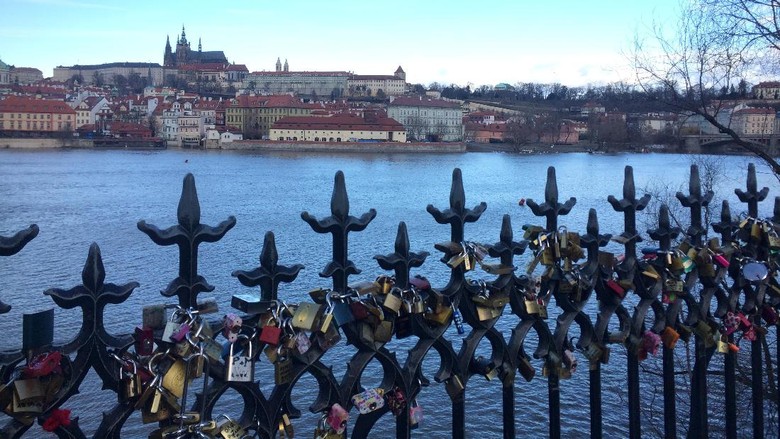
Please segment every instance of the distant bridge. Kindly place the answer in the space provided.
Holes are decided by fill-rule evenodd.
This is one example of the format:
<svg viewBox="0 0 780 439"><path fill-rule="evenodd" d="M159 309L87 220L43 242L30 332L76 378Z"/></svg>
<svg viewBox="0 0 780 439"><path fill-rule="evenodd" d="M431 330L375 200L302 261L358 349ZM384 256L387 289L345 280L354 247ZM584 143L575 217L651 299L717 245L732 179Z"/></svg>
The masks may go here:
<svg viewBox="0 0 780 439"><path fill-rule="evenodd" d="M707 135L692 135L684 136L685 144L688 147L699 147L703 151L732 146L738 146L730 136L726 134L709 134ZM779 135L771 135L769 136L764 136L744 137L743 140L758 147L767 148L777 148Z"/></svg>

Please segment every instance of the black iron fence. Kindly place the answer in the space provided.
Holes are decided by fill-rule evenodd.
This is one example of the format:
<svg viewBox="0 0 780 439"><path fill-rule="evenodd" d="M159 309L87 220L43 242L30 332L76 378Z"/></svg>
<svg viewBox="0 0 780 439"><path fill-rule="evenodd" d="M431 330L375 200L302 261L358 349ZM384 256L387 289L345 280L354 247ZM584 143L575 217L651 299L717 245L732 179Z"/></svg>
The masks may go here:
<svg viewBox="0 0 780 439"><path fill-rule="evenodd" d="M85 437L83 430L61 407L78 392L89 370L95 370L104 388L116 393L117 403L104 413L94 437L119 438L133 412L140 412L143 423L158 423L156 437L291 437L299 410L291 403L291 392L304 374L314 377L319 389L310 410L323 416L316 429L299 426L298 435L321 437L368 437L379 419L394 417L396 437L407 438L421 419L414 399L426 385L443 385L452 401L452 436L466 438L465 397L471 377L480 376L501 381L504 438L516 437L515 389L526 381L547 381L549 437L561 437L560 381L574 374L588 374L590 436L603 436L602 365L610 361L610 351L621 345L627 349L626 379L630 438L642 436L640 361L660 351L663 358L663 400L654 403L663 414L663 436L708 437L713 424L730 439L747 435L737 427L737 380L751 389L752 437L765 437L765 410L777 394L764 394L767 376L775 393L780 381L772 359L762 347L777 326L780 297L778 278L780 198L775 199L774 218L759 219L758 204L767 198L768 188L758 190L754 166L749 166L746 189L735 192L747 208L747 217L735 218L724 201L720 221L711 225L718 238L707 239L709 227L701 218L713 195L702 191L697 166L691 166L689 193L676 196L690 214L690 225L685 232L671 225L667 206L660 207L658 227L648 232L652 243L643 243L636 226L637 213L646 207L650 196L636 197L632 167L626 167L622 198L608 197L611 206L624 215L624 232L614 236L600 233L596 211L591 208L584 234L559 226L559 220L577 204L574 198L560 203L554 168L548 168L544 202L525 202L545 224L522 226L524 237L516 240L508 214L504 218L498 243L488 245L467 240L466 225L477 222L487 205L467 208L460 170L453 171L449 208L441 210L430 204L427 209L435 221L450 228L449 240L435 246L450 271L449 283L439 288L412 274L430 255L411 251L405 223L399 223L394 253L374 257L385 272L374 282L351 284L348 278L360 272L348 255L348 236L365 229L377 214L373 209L359 217L351 215L343 174L336 173L329 217L319 219L305 211L300 217L317 233L333 235L332 259L319 275L333 280L330 288L311 291L309 302L290 303L277 296L278 284L293 282L302 265L279 265L273 233L267 232L258 268L233 273L244 286L260 287L261 295L235 295L231 303L241 314L209 319L214 304L198 300L200 294L214 289L198 271L199 244L219 241L236 224L233 216L214 227L201 224L199 203L192 174L185 176L176 225L163 229L140 221L137 227L160 246L179 246L179 276L161 293L175 303L144 308L144 323L129 335L113 336L103 328L104 306L124 302L139 284L108 284L97 244L91 246L79 286L44 292L61 308L82 308L81 331L65 345L53 345L52 311L24 316L22 351L0 354L0 408L8 415L1 437L22 437L36 422L59 437ZM340 381L336 379L332 367L321 362L324 353L338 343L351 345L354 352ZM215 413L214 407L230 388L243 399L243 415L233 420ZM34 225L0 241L0 256L14 255L38 234ZM692 364L686 389L677 389L679 364L674 352L692 345ZM725 412L709 417L708 384L722 379ZM384 371L379 388L365 388L360 377L371 361L378 361ZM403 365L385 345L393 338L408 338L415 341ZM423 360L434 350L442 361L432 383L421 372ZM273 363L273 376L256 375L255 360L264 355ZM509 314L520 320L509 334L499 332L494 325ZM452 325L465 337L457 353L444 333ZM688 416L678 417L677 401L683 391L690 404ZM737 358L749 350L748 375L737 372ZM470 280L466 272L482 269L492 277L489 281ZM602 249L612 240L626 247L619 257ZM516 267L516 258L526 252L533 254L529 267ZM477 346L485 339L492 349L489 356L477 355ZM723 355L723 370L713 371L713 355ZM531 332L537 341L533 353L523 345ZM275 382L272 392L264 394L259 383ZM533 368L531 356L544 362L541 372ZM427 417L447 416L433 407L426 412ZM0 314L10 309L0 301Z"/></svg>

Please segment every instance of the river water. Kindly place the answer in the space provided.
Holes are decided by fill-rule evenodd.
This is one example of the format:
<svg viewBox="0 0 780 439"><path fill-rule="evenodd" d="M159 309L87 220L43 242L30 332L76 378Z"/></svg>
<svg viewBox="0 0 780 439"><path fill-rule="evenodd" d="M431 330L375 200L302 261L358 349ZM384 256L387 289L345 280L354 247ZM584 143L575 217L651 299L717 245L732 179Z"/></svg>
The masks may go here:
<svg viewBox="0 0 780 439"><path fill-rule="evenodd" d="M53 307L53 302L41 293L50 287L69 288L81 284L81 273L91 242L100 245L108 282L121 284L137 280L141 285L124 304L107 307L106 321L109 332L126 333L141 322L141 305L165 302L159 293L178 273L178 253L175 247L158 247L135 226L140 219L164 229L176 223L176 210L184 175L195 174L203 224L215 225L233 214L238 224L218 243L200 245L199 273L217 288L212 294L226 311L232 294L250 292L229 273L257 267L265 231L274 231L281 265L301 263L306 266L294 283L280 286L280 296L298 302L314 287L331 285L318 275L329 259L331 237L315 234L299 215L305 210L320 218L330 215L330 199L335 171L344 171L352 215L359 216L374 207L378 215L364 232L350 234L350 258L364 273L349 280L369 280L383 273L371 257L392 252L398 222L407 222L412 251L430 251L428 261L414 273L427 276L435 286L443 286L449 274L433 245L449 239L449 227L437 224L425 209L429 203L442 210L448 208L452 169L462 169L467 207L486 201L488 208L478 223L466 225L466 240L487 243L498 241L503 214L510 214L516 239L521 239L523 223L545 224L526 207L517 206L521 197L543 202L547 166L556 166L560 201L576 196L578 202L570 214L558 222L573 231L584 232L589 208L597 208L602 233L620 234L623 218L605 201L610 194L622 199L624 166L633 165L638 197L645 187L687 191L691 156L647 154L590 155L581 154L514 155L494 153L434 154L326 154L209 152L174 150L160 151L28 151L0 150L0 235L9 236L35 222L41 234L16 255L0 259L0 298L14 307L10 313L0 316L0 328L5 335L0 350L18 349L21 341L21 314ZM470 437L497 437L501 432L501 384L474 379L467 388L467 423ZM627 435L625 394L624 349L616 348L604 374L605 431L618 436ZM531 383L516 383L517 432L521 436L547 435L546 380L536 379ZM587 375L585 366L573 379L562 383L563 431L568 438L588 434ZM449 436L450 412L448 399L441 384L424 389L420 399L427 418L414 435ZM735 216L747 208L736 199L734 188L745 188L747 157L721 157L724 171L719 175L715 200L728 199ZM88 434L101 422L97 414L114 402L113 393L94 390L86 382L70 406ZM63 343L76 334L81 317L79 311L56 310L56 340ZM759 206L763 216L771 215L773 197L779 195L777 181L759 165L758 187L770 186L770 198ZM297 384L293 401L304 410L316 396L307 391L314 379ZM323 357L340 379L347 352L342 349ZM133 437L148 431L136 414L127 422L126 434ZM311 414L296 423L302 436L309 436L316 422ZM435 353L424 364L429 378L439 365ZM363 384L378 378L380 368L370 365ZM498 323L507 336L516 319L507 318ZM643 232L652 227L643 213L639 215L638 229ZM239 413L227 398L217 412ZM388 420L377 431L377 437L386 436L394 423ZM401 362L405 360L405 344L394 342ZM258 376L269 377L266 363L259 365ZM450 331L456 352L461 346L457 333ZM529 257L523 254L517 265L523 268Z"/></svg>

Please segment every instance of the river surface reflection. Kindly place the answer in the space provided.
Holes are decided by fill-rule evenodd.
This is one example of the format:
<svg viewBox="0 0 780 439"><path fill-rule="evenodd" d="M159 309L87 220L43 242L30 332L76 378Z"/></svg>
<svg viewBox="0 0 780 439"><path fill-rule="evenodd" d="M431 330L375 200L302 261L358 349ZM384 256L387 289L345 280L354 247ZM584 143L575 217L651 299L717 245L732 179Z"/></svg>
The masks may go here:
<svg viewBox="0 0 780 439"><path fill-rule="evenodd" d="M212 294L227 311L231 294L250 292L230 275L231 271L256 267L265 231L274 231L281 265L301 263L306 267L293 284L280 286L280 296L296 301L306 298L309 289L330 284L318 275L329 259L331 237L315 234L299 215L305 210L319 218L330 215L330 199L335 171L344 171L352 215L358 216L375 207L377 216L364 232L350 235L350 258L364 272L351 280L372 279L383 272L371 257L392 252L398 222L406 221L413 251L428 251L432 255L415 273L427 276L435 286L444 286L449 274L433 244L450 239L449 227L437 224L425 209L429 203L442 210L448 208L452 169L462 169L468 208L484 201L489 206L478 223L466 225L467 240L490 243L498 241L503 214L511 215L516 240L522 238L522 224L545 224L526 207L517 206L520 197L542 202L548 165L556 168L560 201L576 196L578 202L570 214L558 221L572 231L584 232L589 208L597 209L602 233L621 233L623 218L605 201L610 194L622 199L624 166L633 165L638 197L647 186L687 191L690 156L646 154L593 155L584 154L514 155L493 153L435 154L266 154L184 151L4 151L0 151L0 235L8 236L36 222L41 233L17 255L0 259L0 298L14 308L0 319L4 337L0 350L18 349L21 339L21 314L54 306L42 292L50 287L70 288L81 283L81 271L92 241L101 247L108 282L121 284L136 280L141 284L125 304L108 306L105 319L109 332L126 333L141 322L141 305L164 300L159 293L178 273L178 254L175 247L158 247L135 226L139 219L163 228L174 225L182 180L187 172L195 175L203 224L215 225L233 214L238 223L219 243L200 245L199 273L217 288ZM470 437L500 437L501 420L501 384L475 379L468 384L466 420ZM625 393L625 349L614 347L610 364L604 368L605 433L620 437L627 436ZM516 385L517 436L546 436L547 426L547 381L538 378L529 384L518 378ZM583 366L571 380L562 382L562 425L564 437L588 436L587 368ZM433 385L423 390L419 400L427 415L414 436L449 437L450 404L442 385ZM91 380L68 405L88 433L93 432L115 395L98 390ZM744 188L748 157L722 157L726 168L715 198L730 200L733 215L745 211L734 195L734 188ZM81 317L77 311L57 309L55 337L62 343L76 334ZM314 397L310 390L316 381L309 377L295 387L294 403L305 412ZM329 351L322 361L333 366L338 380L343 373L344 356L353 353L350 347ZM149 431L135 414L127 423L126 434L133 438ZM759 166L759 187L770 186L770 199L778 194L777 182ZM316 423L314 415L307 415L295 424L301 436L308 436ZM366 371L364 385L378 384L381 368L373 363ZM215 411L238 415L235 399L225 398ZM507 337L518 318L506 314L497 325ZM410 343L405 340L390 343L403 364ZM425 373L430 379L439 366L435 352L425 361ZM387 437L395 426L388 416L377 429L376 437ZM255 376L270 377L270 365L263 359ZM457 352L462 342L452 328L449 335ZM761 204L762 215L771 215L772 199ZM637 227L644 232L651 226L640 213ZM516 264L523 269L530 258L523 254ZM526 351L533 351L534 340L527 341ZM272 384L260 383L266 391Z"/></svg>

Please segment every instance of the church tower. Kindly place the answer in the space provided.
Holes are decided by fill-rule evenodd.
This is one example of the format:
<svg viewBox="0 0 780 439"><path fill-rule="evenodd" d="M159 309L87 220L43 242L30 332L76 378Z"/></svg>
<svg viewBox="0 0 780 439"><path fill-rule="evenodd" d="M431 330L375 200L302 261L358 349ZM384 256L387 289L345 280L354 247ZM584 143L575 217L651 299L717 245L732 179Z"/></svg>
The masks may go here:
<svg viewBox="0 0 780 439"><path fill-rule="evenodd" d="M282 68L281 61L280 63L280 58L277 58L276 64L275 69L276 67L276 72L281 72Z"/></svg>
<svg viewBox="0 0 780 439"><path fill-rule="evenodd" d="M400 65L399 65L398 69L394 72L394 76L405 81L406 79L406 74L405 72Z"/></svg>
<svg viewBox="0 0 780 439"><path fill-rule="evenodd" d="M187 40L184 26L182 26L182 33L177 43L176 51L175 55L176 62L176 66L180 66L186 64L190 61L190 44Z"/></svg>
<svg viewBox="0 0 780 439"><path fill-rule="evenodd" d="M284 72L289 72L289 67L287 59L286 59L284 63L284 67L283 68Z"/></svg>
<svg viewBox="0 0 780 439"><path fill-rule="evenodd" d="M176 64L175 63L170 42L169 36L167 36L166 41L163 66L166 67L172 67Z"/></svg>

